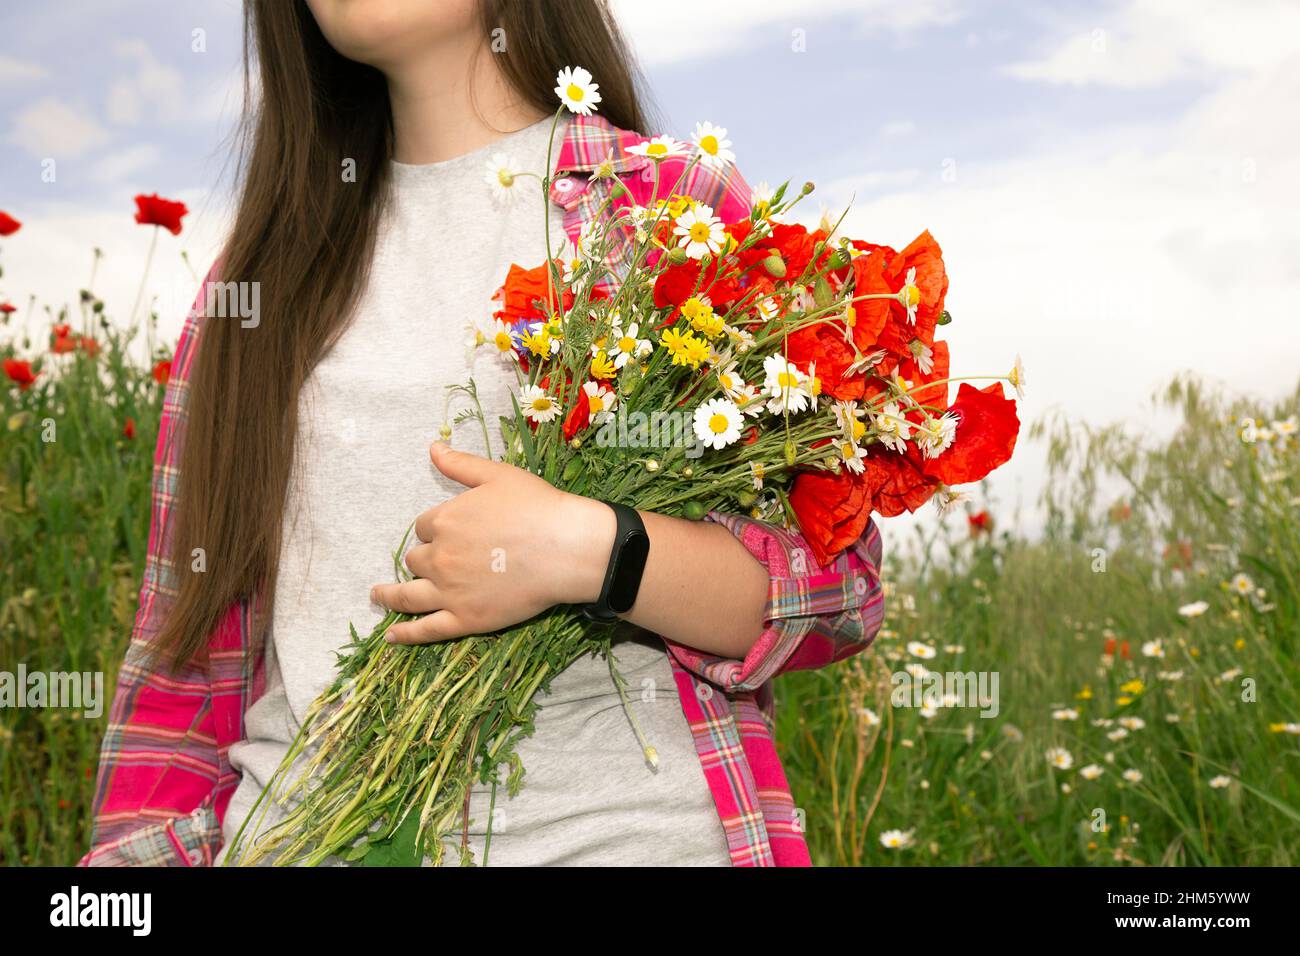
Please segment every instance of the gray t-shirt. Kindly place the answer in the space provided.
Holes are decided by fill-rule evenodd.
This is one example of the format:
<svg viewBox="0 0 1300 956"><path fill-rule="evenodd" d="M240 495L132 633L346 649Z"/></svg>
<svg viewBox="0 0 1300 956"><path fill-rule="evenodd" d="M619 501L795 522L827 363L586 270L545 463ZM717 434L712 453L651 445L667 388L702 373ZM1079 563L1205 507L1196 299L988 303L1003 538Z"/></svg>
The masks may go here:
<svg viewBox="0 0 1300 956"><path fill-rule="evenodd" d="M243 776L223 823L227 845L280 762L311 702L334 680L336 651L347 642L349 621L364 635L381 616L367 599L371 584L392 580L391 553L414 516L462 490L430 465L427 448L446 418L447 387L474 379L498 454L497 417L509 413L514 374L490 349L467 351L466 324L488 327L492 296L511 262L530 267L543 260L544 206L536 180L519 180L511 205L494 202L485 175L488 158L504 152L518 170L544 170L549 118L463 157L427 165L393 164L393 199L381 225L371 275L347 332L311 374L300 400L300 424L267 657L267 690L246 714L246 739L230 748L231 763ZM498 788L489 865L728 865L727 843L680 705L662 641L630 627L615 651L637 720L660 756L657 773L648 768L603 659L587 656L555 678L537 716L535 733L518 746L526 771L524 787L514 799ZM480 862L490 793L478 785L471 797L469 840ZM476 422L457 427L452 446L484 455L483 438ZM562 249L561 209L551 208L552 248ZM280 818L272 811L262 825Z"/></svg>

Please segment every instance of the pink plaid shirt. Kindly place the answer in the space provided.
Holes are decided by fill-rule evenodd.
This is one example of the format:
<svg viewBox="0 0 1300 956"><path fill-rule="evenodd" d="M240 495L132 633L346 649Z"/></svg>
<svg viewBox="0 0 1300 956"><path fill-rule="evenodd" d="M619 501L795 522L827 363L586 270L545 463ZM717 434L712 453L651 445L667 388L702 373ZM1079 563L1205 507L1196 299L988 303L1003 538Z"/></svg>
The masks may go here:
<svg viewBox="0 0 1300 956"><path fill-rule="evenodd" d="M102 750L94 804L94 837L82 865L210 865L220 848L222 817L239 780L228 759L229 747L243 738L243 716L262 690L262 655L251 652L249 599L231 606L209 638L206 655L172 674L147 665L147 652L175 594L169 542L189 380L199 329L197 300L180 337L165 398L155 459L149 548L133 634L120 673ZM875 636L883 616L880 533L872 522L856 545L827 567L818 566L799 534L748 518L714 513L708 517L728 528L769 571L770 585L765 628L744 660L723 659L665 640L684 712L726 836L732 863L739 866L809 865L808 850L773 739L771 679L784 670L821 667L863 650ZM564 229L574 239L610 196L612 180L589 174L606 159L636 202L644 204L656 199L652 161L623 151L645 137L615 128L599 117L575 117L569 124L557 163L550 199L564 211ZM748 215L750 190L733 166L719 171L697 165L681 190L710 206L727 222ZM662 171L661 196L676 181L686 160L670 158ZM609 255L615 267L626 260L631 244L624 244Z"/></svg>

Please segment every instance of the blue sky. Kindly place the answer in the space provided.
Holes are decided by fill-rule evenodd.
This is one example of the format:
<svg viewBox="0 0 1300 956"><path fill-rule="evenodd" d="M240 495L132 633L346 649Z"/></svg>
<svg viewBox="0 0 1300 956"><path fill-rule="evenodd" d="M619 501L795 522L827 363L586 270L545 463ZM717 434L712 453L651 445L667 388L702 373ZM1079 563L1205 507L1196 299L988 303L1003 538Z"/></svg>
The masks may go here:
<svg viewBox="0 0 1300 956"><path fill-rule="evenodd" d="M1190 368L1245 393L1274 394L1295 383L1300 341L1289 314L1300 288L1300 33L1300 5L1279 0L1100 0L1051 3L940 0L828 2L745 0L712 2L614 0L625 30L637 49L669 131L686 135L698 119L728 127L742 170L752 182L811 179L819 185L808 213L853 202L847 233L900 246L925 227L943 243L950 272L954 368L968 373L1003 372L1018 351L1029 368L1028 420L1053 407L1096 422L1124 418L1135 428L1154 428L1142 403L1173 372ZM54 304L74 301L96 245L108 253L97 289L116 313L129 310L149 234L130 221L134 193L155 191L186 200L194 211L181 238L164 237L153 273L163 336L174 336L194 286L179 250L204 268L218 245L229 211L229 132L239 104L242 9L235 0L54 0L0 9L0 206L27 224L4 248L0 297ZM1038 467L1026 453L998 479L1002 498L1031 501ZM48 158L56 162L56 181L42 181Z"/></svg>

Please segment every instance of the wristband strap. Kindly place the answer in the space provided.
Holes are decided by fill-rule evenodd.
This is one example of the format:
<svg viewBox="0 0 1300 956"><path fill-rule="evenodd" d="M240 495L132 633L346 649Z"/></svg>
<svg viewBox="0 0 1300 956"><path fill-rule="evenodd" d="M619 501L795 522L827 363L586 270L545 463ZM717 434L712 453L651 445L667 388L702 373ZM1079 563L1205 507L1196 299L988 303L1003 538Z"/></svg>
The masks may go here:
<svg viewBox="0 0 1300 956"><path fill-rule="evenodd" d="M582 606L582 612L590 620L603 623L610 623L618 619L619 615L630 611L636 600L649 549L649 538L639 514L632 508L611 502L604 502L614 511L616 518L616 531L609 561L599 598L595 603Z"/></svg>

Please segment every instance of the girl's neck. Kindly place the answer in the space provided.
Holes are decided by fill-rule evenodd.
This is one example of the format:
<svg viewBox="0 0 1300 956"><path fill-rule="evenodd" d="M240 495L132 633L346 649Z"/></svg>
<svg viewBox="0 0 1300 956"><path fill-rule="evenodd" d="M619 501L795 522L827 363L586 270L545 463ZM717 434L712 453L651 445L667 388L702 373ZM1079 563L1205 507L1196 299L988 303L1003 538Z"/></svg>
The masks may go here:
<svg viewBox="0 0 1300 956"><path fill-rule="evenodd" d="M499 70L495 57L476 35L429 50L419 60L385 70L394 125L394 160L406 164L418 165L447 161L486 146L508 133L539 121L545 114L522 100Z"/></svg>

